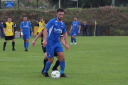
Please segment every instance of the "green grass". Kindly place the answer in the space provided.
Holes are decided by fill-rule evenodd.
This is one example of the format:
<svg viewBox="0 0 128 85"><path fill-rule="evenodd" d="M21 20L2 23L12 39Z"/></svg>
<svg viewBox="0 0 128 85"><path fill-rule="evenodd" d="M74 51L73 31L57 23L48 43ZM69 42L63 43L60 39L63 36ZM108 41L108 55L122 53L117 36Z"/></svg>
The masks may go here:
<svg viewBox="0 0 128 85"><path fill-rule="evenodd" d="M15 39L16 43L16 51L14 52L12 51L11 46L11 42L10 40L7 44L6 50L4 53L2 50L4 39L0 39L0 85L128 85L128 40L126 36L113 36L111 37L77 37L77 45L70 45L70 49L69 51L65 51L66 63L65 74L70 77L68 78L64 78L54 79L50 78L52 77L46 78L41 74L41 70L43 66L43 61L44 55L41 49L40 40L41 39L39 39L34 47L31 46L31 42L34 38L30 39L29 51L28 52L24 52L23 41L20 37ZM50 67L49 74L53 71L51 69ZM70 42L70 36L69 38L69 44ZM52 65L52 67L55 62L55 60Z"/></svg>

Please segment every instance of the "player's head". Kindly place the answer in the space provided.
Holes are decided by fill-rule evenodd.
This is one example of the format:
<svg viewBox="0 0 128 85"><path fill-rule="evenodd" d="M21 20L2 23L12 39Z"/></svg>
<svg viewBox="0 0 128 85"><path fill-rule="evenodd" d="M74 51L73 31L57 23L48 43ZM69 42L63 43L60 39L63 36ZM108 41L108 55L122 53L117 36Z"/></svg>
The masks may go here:
<svg viewBox="0 0 128 85"><path fill-rule="evenodd" d="M38 20L36 20L36 23L38 23Z"/></svg>
<svg viewBox="0 0 128 85"><path fill-rule="evenodd" d="M8 17L8 22L11 22L12 20L12 18L10 17Z"/></svg>
<svg viewBox="0 0 128 85"><path fill-rule="evenodd" d="M26 22L27 21L27 17L25 17L27 16L23 17L23 21Z"/></svg>
<svg viewBox="0 0 128 85"><path fill-rule="evenodd" d="M64 10L62 9L58 9L56 15L58 20L61 21L63 18L64 14Z"/></svg>
<svg viewBox="0 0 128 85"><path fill-rule="evenodd" d="M86 24L86 21L83 23Z"/></svg>
<svg viewBox="0 0 128 85"><path fill-rule="evenodd" d="M41 16L40 21L43 22L43 18Z"/></svg>
<svg viewBox="0 0 128 85"><path fill-rule="evenodd" d="M77 17L74 17L74 21L77 21Z"/></svg>
<svg viewBox="0 0 128 85"><path fill-rule="evenodd" d="M4 21L2 19L1 23L2 25Z"/></svg>

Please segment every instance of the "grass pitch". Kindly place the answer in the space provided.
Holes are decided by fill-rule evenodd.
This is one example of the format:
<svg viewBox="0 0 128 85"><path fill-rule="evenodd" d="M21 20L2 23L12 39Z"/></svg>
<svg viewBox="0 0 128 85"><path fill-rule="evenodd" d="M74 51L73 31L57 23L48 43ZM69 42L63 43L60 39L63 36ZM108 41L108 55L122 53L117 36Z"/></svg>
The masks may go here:
<svg viewBox="0 0 128 85"><path fill-rule="evenodd" d="M7 44L6 49L3 53L3 50L2 52L4 39L0 39L0 85L128 85L128 41L127 36L123 36L103 37L78 37L80 36L76 37L78 45L68 45L70 46L70 50L69 51L65 51L66 63L65 74L70 77L68 78L64 78L54 79L50 78L52 77L46 78L41 74L41 71L43 67L43 60L44 56L40 43L40 39L38 39L36 44L33 48L31 45L33 45L31 43L34 38L31 38L30 41L28 52L24 51L23 41L20 37L15 39L16 43L16 51L12 51L12 46L10 40ZM52 71L50 67L49 74L50 75ZM56 58L55 58L54 62L51 67L52 67L55 62ZM69 44L70 42L70 36L69 38Z"/></svg>

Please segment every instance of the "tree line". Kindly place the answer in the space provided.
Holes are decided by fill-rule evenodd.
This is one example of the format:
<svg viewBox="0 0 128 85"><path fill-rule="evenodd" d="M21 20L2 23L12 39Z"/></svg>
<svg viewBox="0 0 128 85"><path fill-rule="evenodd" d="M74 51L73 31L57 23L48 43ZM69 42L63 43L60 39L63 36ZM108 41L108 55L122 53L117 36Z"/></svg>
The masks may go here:
<svg viewBox="0 0 128 85"><path fill-rule="evenodd" d="M78 6L82 8L89 8L93 7L106 6L111 6L112 4L112 0L78 0ZM61 0L61 7L66 8L72 7L76 7L77 2L76 1L66 0ZM126 6L128 2L128 0L115 0L115 5L118 6L122 5ZM55 4L59 2L59 0L48 0L53 4Z"/></svg>

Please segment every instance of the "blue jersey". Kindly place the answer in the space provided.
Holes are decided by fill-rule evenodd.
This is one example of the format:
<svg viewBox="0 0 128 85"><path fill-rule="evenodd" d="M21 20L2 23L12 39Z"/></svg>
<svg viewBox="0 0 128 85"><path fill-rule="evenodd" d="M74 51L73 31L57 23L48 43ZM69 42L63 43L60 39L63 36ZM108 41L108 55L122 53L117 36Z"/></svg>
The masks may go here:
<svg viewBox="0 0 128 85"><path fill-rule="evenodd" d="M20 25L20 28L23 29L23 35L30 35L30 31L31 25L29 21L26 22L22 21Z"/></svg>
<svg viewBox="0 0 128 85"><path fill-rule="evenodd" d="M65 23L61 21L62 22L58 22L57 19L58 18L53 18L55 19L50 20L47 24L45 28L49 29L48 30L47 41L47 45L50 45L58 42L59 44L60 42L60 37L61 31L64 33L66 33L66 30Z"/></svg>
<svg viewBox="0 0 128 85"><path fill-rule="evenodd" d="M78 32L80 24L80 22L78 21L75 22L74 20L71 25L73 26L72 32Z"/></svg>

